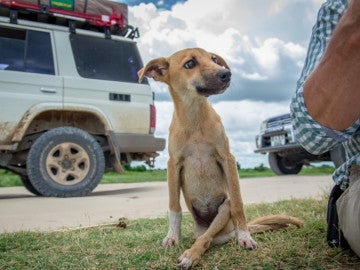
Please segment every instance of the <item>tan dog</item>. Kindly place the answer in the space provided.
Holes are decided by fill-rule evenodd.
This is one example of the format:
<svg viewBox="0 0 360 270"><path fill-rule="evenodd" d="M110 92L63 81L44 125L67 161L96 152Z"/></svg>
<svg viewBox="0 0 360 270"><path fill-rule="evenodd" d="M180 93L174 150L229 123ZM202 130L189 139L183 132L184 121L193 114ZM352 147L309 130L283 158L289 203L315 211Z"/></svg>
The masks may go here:
<svg viewBox="0 0 360 270"><path fill-rule="evenodd" d="M167 58L154 59L138 72L140 83L145 76L168 84L175 108L169 135L168 147L170 158L168 162L169 216L169 231L163 242L164 247L176 245L180 240L182 212L180 202L180 191L182 191L188 208L195 220L195 243L178 258L178 267L182 269L188 269L197 264L201 256L211 244L222 244L235 237L241 247L252 249L257 248L257 243L252 239L246 222L240 190L238 173L235 159L230 152L228 139L220 118L206 98L211 95L223 93L230 84L231 72L225 61L218 55L197 48L182 50ZM254 231L282 227L286 224L291 223L301 226L300 220L286 216L272 216L256 220L251 226ZM261 224L270 226L261 227Z"/></svg>

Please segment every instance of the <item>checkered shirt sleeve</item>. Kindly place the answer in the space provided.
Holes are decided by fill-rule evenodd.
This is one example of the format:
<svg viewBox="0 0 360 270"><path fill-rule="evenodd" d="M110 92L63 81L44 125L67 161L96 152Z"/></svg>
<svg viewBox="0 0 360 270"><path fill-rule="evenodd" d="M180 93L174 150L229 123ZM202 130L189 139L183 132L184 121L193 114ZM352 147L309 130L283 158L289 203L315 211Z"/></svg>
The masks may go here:
<svg viewBox="0 0 360 270"><path fill-rule="evenodd" d="M312 30L312 34L308 48L307 56L304 65L300 78L297 83L297 90L292 100L290 109L296 137L300 144L309 152L315 154L320 154L330 150L340 142L347 140L346 134L339 133L339 134L322 126L318 123L309 115L304 102L302 90L306 79L309 75L316 67L324 52L339 19L347 7L347 0L329 0L323 4L319 10L317 20Z"/></svg>
<svg viewBox="0 0 360 270"><path fill-rule="evenodd" d="M335 182L341 185L342 190L346 188L348 184L349 173L349 169L352 164L360 164L360 137L359 132L360 128L360 119L347 129L340 131L331 130L321 125L309 115L304 102L303 95L303 87L307 77L315 69L321 58L331 37L336 25L347 8L348 0L327 0L321 7L318 14L317 20L312 30L312 34L309 45L307 55L300 78L297 83L297 88L291 102L290 108L293 126L298 142L309 152L315 154L320 154L329 151L340 143L342 143L345 149L347 157L347 162L345 163L336 170L333 176Z"/></svg>

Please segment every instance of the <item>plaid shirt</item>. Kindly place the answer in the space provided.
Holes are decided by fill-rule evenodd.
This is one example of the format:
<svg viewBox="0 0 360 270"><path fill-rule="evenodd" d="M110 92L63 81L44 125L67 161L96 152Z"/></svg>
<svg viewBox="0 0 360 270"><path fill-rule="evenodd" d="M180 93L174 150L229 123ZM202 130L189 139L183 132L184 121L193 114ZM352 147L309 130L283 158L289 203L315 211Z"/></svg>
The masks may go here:
<svg viewBox="0 0 360 270"><path fill-rule="evenodd" d="M335 183L340 185L343 190L348 186L350 166L354 164L360 165L360 136L357 132L360 125L360 119L346 130L338 131L332 130L322 126L313 119L308 113L304 102L302 90L307 77L313 71L320 60L323 54L335 28L342 15L345 11L348 4L348 0L327 0L321 7L319 11L316 23L313 28L310 43L308 49L307 55L300 78L297 83L297 89L290 106L293 125L297 139L308 152L315 154L320 154L329 151L340 143L342 143L345 149L347 161L334 172L333 176Z"/></svg>

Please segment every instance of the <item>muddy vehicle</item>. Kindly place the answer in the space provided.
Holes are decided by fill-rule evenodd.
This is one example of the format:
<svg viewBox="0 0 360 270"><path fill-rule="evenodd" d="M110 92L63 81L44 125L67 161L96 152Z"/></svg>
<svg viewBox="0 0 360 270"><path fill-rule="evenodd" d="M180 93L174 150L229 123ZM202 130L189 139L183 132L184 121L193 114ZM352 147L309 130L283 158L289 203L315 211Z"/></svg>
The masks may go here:
<svg viewBox="0 0 360 270"><path fill-rule="evenodd" d="M69 23L69 27L51 23L51 14L37 14L40 21L26 13L0 5L0 167L19 174L24 185L29 191L37 195L57 197L83 196L89 194L99 183L105 170L114 170L121 173L123 164L128 164L134 161L143 161L152 167L155 157L165 148L165 139L155 137L156 111L154 104L154 95L145 79L142 85L138 83L137 71L143 66L134 36L112 35L110 30L103 32L76 28L76 23ZM22 15L28 15L23 20Z"/></svg>

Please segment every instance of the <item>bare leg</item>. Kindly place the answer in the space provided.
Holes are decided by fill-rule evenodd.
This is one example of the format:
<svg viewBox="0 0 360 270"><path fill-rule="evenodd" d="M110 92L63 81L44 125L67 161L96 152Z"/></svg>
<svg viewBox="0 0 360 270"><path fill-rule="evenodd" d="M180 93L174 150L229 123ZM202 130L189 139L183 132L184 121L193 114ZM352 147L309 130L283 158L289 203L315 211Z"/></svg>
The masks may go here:
<svg viewBox="0 0 360 270"><path fill-rule="evenodd" d="M351 126L360 116L360 18L360 1L356 0L351 0L347 10L340 20L336 28L325 52L318 66L307 79L303 90L304 100L310 115L322 125L335 130L343 130Z"/></svg>

